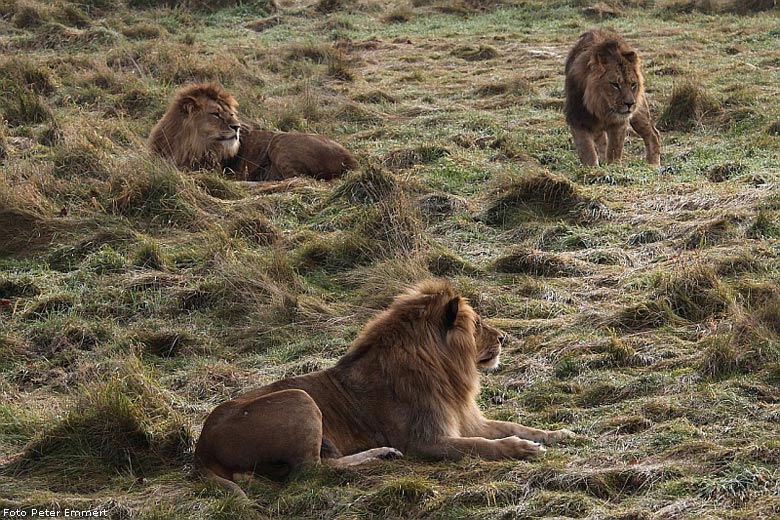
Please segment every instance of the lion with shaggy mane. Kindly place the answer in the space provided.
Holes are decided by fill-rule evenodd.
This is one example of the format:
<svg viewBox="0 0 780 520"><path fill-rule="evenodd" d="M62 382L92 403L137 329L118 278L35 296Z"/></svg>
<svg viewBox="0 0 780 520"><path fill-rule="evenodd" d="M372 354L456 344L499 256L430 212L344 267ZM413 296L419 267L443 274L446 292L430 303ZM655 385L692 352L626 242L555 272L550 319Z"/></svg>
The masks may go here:
<svg viewBox="0 0 780 520"><path fill-rule="evenodd" d="M267 181L281 180L301 175L327 180L340 176L346 171L356 167L357 162L350 152L330 138L315 134L256 130L240 121L237 112L238 104L232 95L215 84L192 84L181 89L161 119L152 130L148 140L149 149L183 169L192 169L220 167L233 172L237 180Z"/></svg>
<svg viewBox="0 0 780 520"><path fill-rule="evenodd" d="M225 487L243 495L234 478L241 473L256 473L278 478L290 476L310 464L322 461L335 466L348 466L379 459L401 456L401 452L437 459L458 459L471 454L489 460L534 458L545 454L544 444L551 444L570 436L569 430L544 431L509 422L486 419L475 402L479 391L478 368L496 369L505 335L483 322L475 310L444 280L428 280L396 297L390 307L369 321L334 368L285 379L250 392L217 406L206 419L194 453L202 472Z"/></svg>
<svg viewBox="0 0 780 520"><path fill-rule="evenodd" d="M565 66L565 82L566 100L564 110L581 163L590 166L598 166L600 161L608 163L621 162L626 132L629 124L644 140L646 155L646 162L654 166L660 166L660 134L653 125L644 91L644 82L637 53L618 34L595 29L582 34L568 55Z"/></svg>

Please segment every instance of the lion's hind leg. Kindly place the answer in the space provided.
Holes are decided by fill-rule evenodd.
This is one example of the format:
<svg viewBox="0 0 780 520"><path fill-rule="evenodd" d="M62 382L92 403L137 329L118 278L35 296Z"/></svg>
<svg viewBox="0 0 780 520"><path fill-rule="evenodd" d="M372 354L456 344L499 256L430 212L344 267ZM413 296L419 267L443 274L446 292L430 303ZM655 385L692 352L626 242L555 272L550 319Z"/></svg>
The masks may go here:
<svg viewBox="0 0 780 520"><path fill-rule="evenodd" d="M203 474L230 490L238 492L238 485L234 482L236 474L253 473L276 479L281 479L294 475L309 465L319 463L322 438L322 414L314 401L305 391L297 389L287 389L255 397L233 399L217 407L207 419L195 450L196 459Z"/></svg>
<svg viewBox="0 0 780 520"><path fill-rule="evenodd" d="M645 144L646 158L646 162L652 166L656 167L660 166L660 134L653 124L651 118L647 102L644 98L629 122L632 127L642 138Z"/></svg>
<svg viewBox="0 0 780 520"><path fill-rule="evenodd" d="M382 447L367 450L355 454L332 459L323 459L323 462L336 467L345 467L354 466L377 460L386 460L391 459L400 458L404 455L400 451L389 447Z"/></svg>

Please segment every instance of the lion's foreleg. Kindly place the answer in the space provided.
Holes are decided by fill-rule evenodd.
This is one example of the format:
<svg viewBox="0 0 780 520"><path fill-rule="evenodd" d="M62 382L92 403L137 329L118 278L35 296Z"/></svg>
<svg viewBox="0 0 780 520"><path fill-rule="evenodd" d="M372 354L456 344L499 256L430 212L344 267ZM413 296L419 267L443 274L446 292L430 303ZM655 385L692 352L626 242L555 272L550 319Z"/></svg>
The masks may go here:
<svg viewBox="0 0 780 520"><path fill-rule="evenodd" d="M487 420L479 426L477 434L490 439L498 439L510 436L516 436L516 437L547 445L553 445L574 435L570 430L563 429L550 431L532 428L514 422Z"/></svg>
<svg viewBox="0 0 780 520"><path fill-rule="evenodd" d="M606 163L607 159L607 137L606 132L600 131L594 134L594 143L597 150L599 162L602 163Z"/></svg>
<svg viewBox="0 0 780 520"><path fill-rule="evenodd" d="M368 450L351 455L332 459L322 459L322 462L335 467L346 467L359 465L368 462L379 460L384 460L397 458L401 458L403 455L400 451L389 447L382 447Z"/></svg>
<svg viewBox="0 0 780 520"><path fill-rule="evenodd" d="M632 127L642 138L645 144L646 162L653 166L660 166L660 135L658 130L653 126L646 100L643 99L630 122Z"/></svg>
<svg viewBox="0 0 780 520"><path fill-rule="evenodd" d="M538 443L512 436L499 439L488 439L480 437L442 437L434 441L421 443L414 448L415 452L421 455L439 459L457 460L466 456L478 456L487 460L516 459L531 459L543 456L546 449Z"/></svg>
<svg viewBox="0 0 780 520"><path fill-rule="evenodd" d="M607 163L621 163L627 127L629 125L625 124L624 125L620 125L609 127L607 131L608 136L607 159Z"/></svg>
<svg viewBox="0 0 780 520"><path fill-rule="evenodd" d="M598 166L599 164L598 156L596 150L593 135L589 131L579 128L571 127L572 137L578 153L578 155L582 163L588 166Z"/></svg>

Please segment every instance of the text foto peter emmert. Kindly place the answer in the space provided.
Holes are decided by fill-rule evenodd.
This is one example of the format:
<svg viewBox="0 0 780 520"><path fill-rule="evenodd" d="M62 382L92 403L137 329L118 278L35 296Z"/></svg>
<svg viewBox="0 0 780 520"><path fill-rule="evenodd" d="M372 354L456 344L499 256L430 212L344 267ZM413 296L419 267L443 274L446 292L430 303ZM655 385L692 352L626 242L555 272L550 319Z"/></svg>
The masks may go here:
<svg viewBox="0 0 780 520"><path fill-rule="evenodd" d="M4 508L2 511L2 518L108 518L108 510L104 509L50 509L46 508L40 509L33 508L28 510L18 509L12 509Z"/></svg>

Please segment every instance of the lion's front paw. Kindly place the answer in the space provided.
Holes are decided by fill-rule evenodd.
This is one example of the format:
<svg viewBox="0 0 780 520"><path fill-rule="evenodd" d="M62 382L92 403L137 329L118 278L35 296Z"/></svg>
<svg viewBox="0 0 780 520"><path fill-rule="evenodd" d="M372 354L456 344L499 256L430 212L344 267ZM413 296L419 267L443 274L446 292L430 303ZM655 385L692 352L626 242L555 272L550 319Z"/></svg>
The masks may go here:
<svg viewBox="0 0 780 520"><path fill-rule="evenodd" d="M515 436L500 439L497 441L501 446L501 450L506 457L516 459L535 459L543 457L546 452L546 448L540 444L535 442L519 438Z"/></svg>
<svg viewBox="0 0 780 520"><path fill-rule="evenodd" d="M570 430L566 429L562 429L558 430L552 431L547 432L545 437L544 444L549 445L553 445L567 440L575 437L577 435Z"/></svg>
<svg viewBox="0 0 780 520"><path fill-rule="evenodd" d="M387 460L401 458L403 457L403 453L397 449L386 447L381 448L377 448L376 450L381 450L381 452L376 455L376 458L383 460Z"/></svg>

